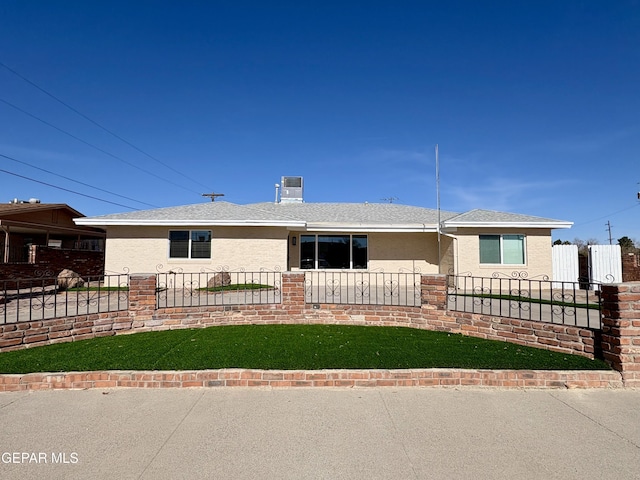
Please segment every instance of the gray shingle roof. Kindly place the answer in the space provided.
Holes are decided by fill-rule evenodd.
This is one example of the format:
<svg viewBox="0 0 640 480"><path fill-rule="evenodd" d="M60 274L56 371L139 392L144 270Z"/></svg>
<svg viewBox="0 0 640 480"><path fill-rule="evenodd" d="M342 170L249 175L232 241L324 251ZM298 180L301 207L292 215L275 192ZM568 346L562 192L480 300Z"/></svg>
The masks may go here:
<svg viewBox="0 0 640 480"><path fill-rule="evenodd" d="M120 222L148 224L155 222L166 224L173 222L179 224L209 222L236 222L241 223L256 222L260 223L269 222L289 222L293 220L277 214L248 208L244 206L222 201L187 205L104 215L82 219L83 222L111 223Z"/></svg>
<svg viewBox="0 0 640 480"><path fill-rule="evenodd" d="M425 208L398 204L380 203L260 203L247 205L249 208L280 215L310 223L353 224L431 224L436 225L438 217L437 210ZM457 213L441 211L441 219L453 217Z"/></svg>
<svg viewBox="0 0 640 480"><path fill-rule="evenodd" d="M488 210L475 209L468 212L463 213L449 219L446 223L449 225L474 224L491 224L502 223L533 224L547 224L556 223L561 224L570 223L558 220L540 217L521 214Z"/></svg>
<svg viewBox="0 0 640 480"><path fill-rule="evenodd" d="M434 209L397 204L377 203L262 203L239 205L222 201L188 205L81 218L75 221L81 225L103 226L112 225L275 225L306 228L366 228L386 228L434 230L438 222L438 212ZM482 210L473 210L462 214L446 211L440 211L440 217L444 227L485 226L522 226L546 228L566 228L572 224L566 222L520 214Z"/></svg>

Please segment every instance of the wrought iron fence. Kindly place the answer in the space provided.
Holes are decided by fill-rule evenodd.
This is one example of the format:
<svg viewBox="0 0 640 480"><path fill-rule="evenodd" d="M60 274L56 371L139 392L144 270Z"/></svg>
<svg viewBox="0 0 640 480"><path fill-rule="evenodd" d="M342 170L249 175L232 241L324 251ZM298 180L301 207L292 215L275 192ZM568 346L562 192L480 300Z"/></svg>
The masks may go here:
<svg viewBox="0 0 640 480"><path fill-rule="evenodd" d="M198 273L184 273L180 271L173 271L157 274L157 292L156 297L157 308L180 307L238 305L259 304L275 304L281 302L281 273L277 271L264 271L254 272L220 270L222 271L202 271Z"/></svg>
<svg viewBox="0 0 640 480"><path fill-rule="evenodd" d="M462 275L448 275L447 308L455 311L521 319L596 329L600 329L602 312L599 283L550 281L545 275L539 279L528 279L525 273L515 272L510 276L494 272L493 277L477 277Z"/></svg>
<svg viewBox="0 0 640 480"><path fill-rule="evenodd" d="M28 246L10 246L7 250L4 245L5 244L0 244L0 263L25 263L29 263L29 250ZM6 262L5 261L5 254L7 254Z"/></svg>
<svg viewBox="0 0 640 480"><path fill-rule="evenodd" d="M305 273L305 302L313 304L327 303L332 304L375 305L410 306L419 306L421 302L420 273L355 272L339 271L314 271Z"/></svg>
<svg viewBox="0 0 640 480"><path fill-rule="evenodd" d="M65 280L54 277L44 277L24 279L14 279L0 281L0 323L11 323L29 321L36 321L55 318L124 310L128 310L128 275L106 275L93 277L82 277L82 282L77 285L72 284L68 285Z"/></svg>

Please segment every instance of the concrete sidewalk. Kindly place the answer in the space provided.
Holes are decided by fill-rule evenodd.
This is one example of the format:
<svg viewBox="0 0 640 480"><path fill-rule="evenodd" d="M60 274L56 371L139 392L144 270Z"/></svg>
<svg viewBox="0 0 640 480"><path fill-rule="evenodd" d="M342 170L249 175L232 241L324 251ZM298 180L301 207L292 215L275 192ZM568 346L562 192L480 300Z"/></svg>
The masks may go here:
<svg viewBox="0 0 640 480"><path fill-rule="evenodd" d="M519 390L404 388L350 389L321 389L202 388L198 389L128 389L0 393L0 478L5 479L193 479L204 478L227 479L424 479L428 478L465 479L578 479L597 478L640 479L640 390Z"/></svg>

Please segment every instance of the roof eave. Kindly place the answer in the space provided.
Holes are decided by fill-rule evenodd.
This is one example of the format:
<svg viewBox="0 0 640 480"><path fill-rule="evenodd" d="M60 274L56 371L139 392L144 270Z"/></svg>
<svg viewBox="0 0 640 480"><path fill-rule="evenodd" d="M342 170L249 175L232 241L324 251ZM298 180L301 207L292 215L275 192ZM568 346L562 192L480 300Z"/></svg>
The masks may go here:
<svg viewBox="0 0 640 480"><path fill-rule="evenodd" d="M551 229L570 229L574 222L448 222L444 221L442 226L446 229L451 228L528 228Z"/></svg>
<svg viewBox="0 0 640 480"><path fill-rule="evenodd" d="M82 218L73 220L78 225L97 226L101 227L116 226L198 226L206 227L219 226L240 226L279 227L305 227L305 222L282 221L234 220L225 221L217 220L136 220L110 219L98 219Z"/></svg>
<svg viewBox="0 0 640 480"><path fill-rule="evenodd" d="M437 232L437 225L433 224L339 224L317 223L309 223L305 226L307 231L322 232L354 232L358 233L377 232L391 233L414 232L422 233L423 232Z"/></svg>

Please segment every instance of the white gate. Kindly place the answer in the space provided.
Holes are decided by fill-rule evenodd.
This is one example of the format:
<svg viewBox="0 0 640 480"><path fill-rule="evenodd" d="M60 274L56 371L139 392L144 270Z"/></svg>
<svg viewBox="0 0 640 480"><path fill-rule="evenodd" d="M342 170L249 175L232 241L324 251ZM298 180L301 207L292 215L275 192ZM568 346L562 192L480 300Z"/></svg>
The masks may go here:
<svg viewBox="0 0 640 480"><path fill-rule="evenodd" d="M578 250L577 245L553 245L552 252L552 270L553 288L562 288L561 284L555 282L577 282L579 275Z"/></svg>
<svg viewBox="0 0 640 480"><path fill-rule="evenodd" d="M621 250L620 245L589 245L589 270L590 282L597 283L622 283L622 273Z"/></svg>
<svg viewBox="0 0 640 480"><path fill-rule="evenodd" d="M588 278L588 283L622 283L622 273L621 250L619 245L588 245L588 260L581 273L577 245L554 245L552 251L552 269L554 288L560 287L559 282L582 282L586 284Z"/></svg>

